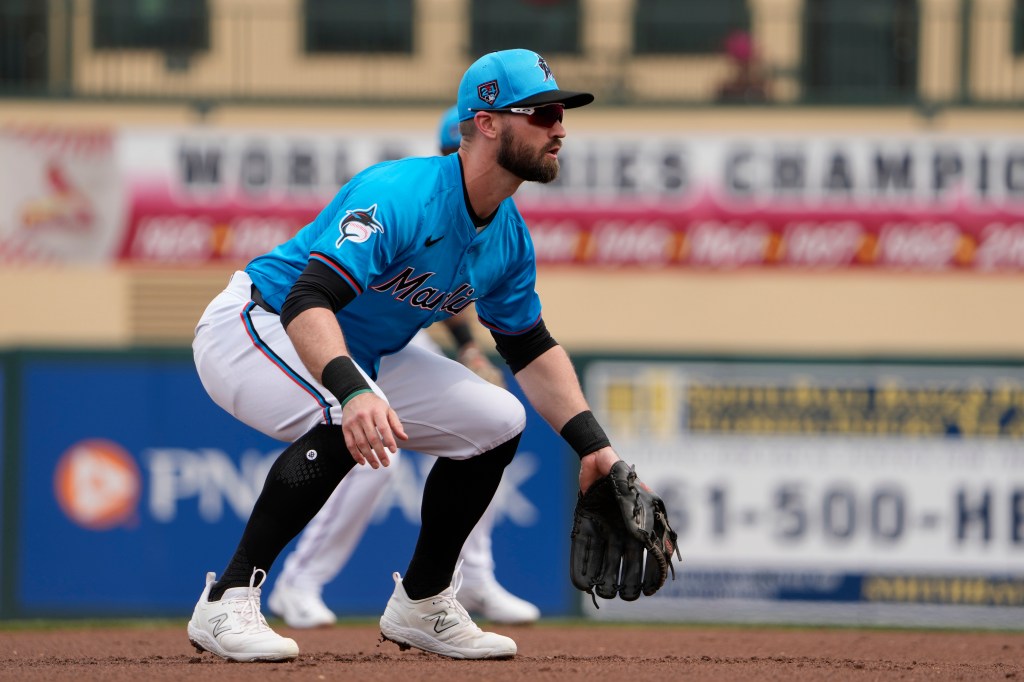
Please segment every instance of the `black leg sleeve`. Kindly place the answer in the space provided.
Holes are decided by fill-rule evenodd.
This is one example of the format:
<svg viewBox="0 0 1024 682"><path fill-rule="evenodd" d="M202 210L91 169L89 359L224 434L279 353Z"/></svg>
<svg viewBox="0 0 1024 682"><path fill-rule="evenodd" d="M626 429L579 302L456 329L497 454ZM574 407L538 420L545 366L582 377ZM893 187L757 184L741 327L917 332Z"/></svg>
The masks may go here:
<svg viewBox="0 0 1024 682"><path fill-rule="evenodd" d="M426 480L421 511L422 525L415 551L403 580L405 591L411 599L421 599L438 594L450 584L463 544L489 505L497 489L506 466L512 461L521 438L520 434L498 447L470 459L456 460L441 458L435 463Z"/></svg>
<svg viewBox="0 0 1024 682"><path fill-rule="evenodd" d="M321 508L342 479L354 465L354 461L346 448L341 426L322 424L315 427L286 448L271 467L262 491L254 506L234 556L211 591L210 600L218 600L227 588L247 586L254 569L259 568L268 571L276 558L285 547L308 523Z"/></svg>

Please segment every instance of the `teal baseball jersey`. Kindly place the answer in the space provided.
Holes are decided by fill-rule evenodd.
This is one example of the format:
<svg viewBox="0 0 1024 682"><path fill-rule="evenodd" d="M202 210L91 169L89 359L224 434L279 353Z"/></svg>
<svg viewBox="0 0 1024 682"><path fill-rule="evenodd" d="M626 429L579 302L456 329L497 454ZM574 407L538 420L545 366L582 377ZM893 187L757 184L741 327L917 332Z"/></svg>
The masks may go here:
<svg viewBox="0 0 1024 682"><path fill-rule="evenodd" d="M542 308L536 290L535 252L526 224L511 198L504 200L486 228L478 232L466 204L458 154L441 157L414 157L372 165L349 181L317 217L286 242L249 263L245 269L267 302L279 311L292 286L311 259L329 266L355 293L357 297L336 314L352 357L370 376L375 378L381 357L401 350L421 328L457 313L474 303L480 323L494 331L509 335L523 334L539 322Z"/></svg>

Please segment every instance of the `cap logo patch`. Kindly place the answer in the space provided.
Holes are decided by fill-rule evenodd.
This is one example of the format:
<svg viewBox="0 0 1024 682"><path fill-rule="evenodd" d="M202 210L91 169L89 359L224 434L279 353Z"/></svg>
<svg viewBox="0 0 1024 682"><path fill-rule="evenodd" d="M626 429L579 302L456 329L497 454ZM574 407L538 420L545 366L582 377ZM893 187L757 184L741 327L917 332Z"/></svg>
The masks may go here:
<svg viewBox="0 0 1024 682"><path fill-rule="evenodd" d="M547 81L553 79L553 75L551 70L545 59L542 56L538 55L538 59L537 66L543 70L544 76L544 81Z"/></svg>
<svg viewBox="0 0 1024 682"><path fill-rule="evenodd" d="M489 105L493 105L499 94L499 88L496 80L492 80L477 86L478 97Z"/></svg>
<svg viewBox="0 0 1024 682"><path fill-rule="evenodd" d="M340 248L345 241L360 243L367 241L374 233L384 231L383 225L375 218L377 204L373 204L370 208L347 210L347 215L340 221L339 226L340 235L336 243L336 248Z"/></svg>

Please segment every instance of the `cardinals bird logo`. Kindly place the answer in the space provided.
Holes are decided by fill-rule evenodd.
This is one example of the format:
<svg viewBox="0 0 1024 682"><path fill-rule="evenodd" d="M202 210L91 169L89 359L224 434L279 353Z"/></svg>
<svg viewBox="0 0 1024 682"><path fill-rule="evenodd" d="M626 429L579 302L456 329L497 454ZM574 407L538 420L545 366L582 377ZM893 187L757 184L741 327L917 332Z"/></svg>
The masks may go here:
<svg viewBox="0 0 1024 682"><path fill-rule="evenodd" d="M44 228L66 229L80 231L88 231L92 229L94 221L94 210L89 196L82 191L72 182L66 169L55 160L50 160L45 167L45 187L43 196L26 203L22 210L21 220L24 227L36 230Z"/></svg>
<svg viewBox="0 0 1024 682"><path fill-rule="evenodd" d="M375 233L384 231L383 225L375 219L377 204L373 204L370 208L347 210L347 215L340 221L339 226L340 236L336 243L336 248L340 248L346 240L357 243L365 242Z"/></svg>

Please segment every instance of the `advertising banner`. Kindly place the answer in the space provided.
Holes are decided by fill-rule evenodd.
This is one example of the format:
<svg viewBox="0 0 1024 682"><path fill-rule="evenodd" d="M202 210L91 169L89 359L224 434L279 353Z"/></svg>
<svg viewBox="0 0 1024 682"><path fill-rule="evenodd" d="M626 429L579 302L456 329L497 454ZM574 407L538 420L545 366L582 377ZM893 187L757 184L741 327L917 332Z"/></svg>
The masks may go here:
<svg viewBox="0 0 1024 682"><path fill-rule="evenodd" d="M4 491L17 497L17 537L9 614L24 618L72 615L188 615L202 590L206 571L221 572L233 552L268 470L284 446L235 421L212 403L201 386L189 355L32 353L24 358L18 390L20 451L5 454L19 459L19 480ZM493 543L498 578L508 589L536 603L546 615L566 614L576 606L565 576L571 502L574 455L535 413L528 412L529 425L495 504L499 505ZM399 461L396 480L342 575L325 589L325 602L343 616L380 615L393 589L392 571L405 572L418 533L420 497L429 462L425 456L409 453ZM274 570L266 587L273 587Z"/></svg>
<svg viewBox="0 0 1024 682"><path fill-rule="evenodd" d="M653 133L636 140L615 135L575 136L566 143L560 179L549 186L524 185L518 199L545 263L725 269L754 266L822 269L864 267L906 270L1020 270L1024 259L1024 139L994 136L815 134L788 135L670 136Z"/></svg>
<svg viewBox="0 0 1024 682"><path fill-rule="evenodd" d="M124 192L126 188L115 149L116 138L112 131L103 129L8 128L0 127L0 186L4 187L0 205L0 263L87 263L108 262L117 257L116 251L124 232Z"/></svg>
<svg viewBox="0 0 1024 682"><path fill-rule="evenodd" d="M915 271L1018 271L1024 268L1024 138L993 133L971 135L823 133L793 135L748 133L696 135L651 131L637 137L614 131L571 134L560 152L561 176L550 184L524 183L515 199L531 228L541 265L718 269L777 267L808 269L879 268ZM378 161L438 152L433 132L334 130L219 129L195 128L124 128L115 131L0 129L0 175L12 198L0 216L0 259L22 262L242 263L280 243L310 221L352 175Z"/></svg>
<svg viewBox="0 0 1024 682"><path fill-rule="evenodd" d="M600 611L585 610L598 618L650 618L899 624L1019 625L1024 619L1024 367L1004 365L755 362L593 361L583 373L588 397L623 457L636 463L641 478L665 498L683 555L683 571L656 596L628 606L609 601Z"/></svg>
<svg viewBox="0 0 1024 682"><path fill-rule="evenodd" d="M870 135L848 133L692 135L652 132L639 136L610 132L573 134L560 152L561 176L549 185L523 184L515 199L531 228L541 265L715 268L772 267L824 269L869 267L915 271L1018 271L1024 268L1024 139L996 134L957 136L934 134ZM197 129L126 129L118 132L118 164L128 201L117 258L127 261L170 263L245 261L273 246L310 221L347 179L369 164L385 159L437 153L432 135L357 131L216 131Z"/></svg>

